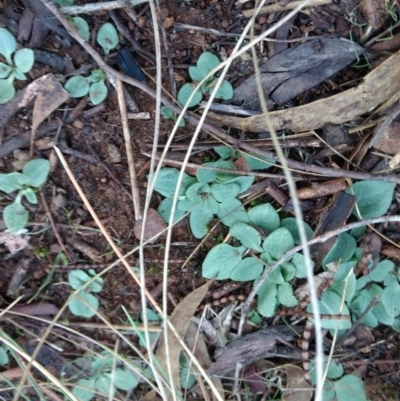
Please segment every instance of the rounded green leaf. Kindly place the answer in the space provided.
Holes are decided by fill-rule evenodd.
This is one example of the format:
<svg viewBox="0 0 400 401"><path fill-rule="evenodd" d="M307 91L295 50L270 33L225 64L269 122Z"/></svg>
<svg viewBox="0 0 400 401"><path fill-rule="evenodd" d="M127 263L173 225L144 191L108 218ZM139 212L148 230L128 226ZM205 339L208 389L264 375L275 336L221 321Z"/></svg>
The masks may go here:
<svg viewBox="0 0 400 401"><path fill-rule="evenodd" d="M26 188L28 189L22 190L23 194L29 202L33 204L37 204L38 202L36 194L31 188Z"/></svg>
<svg viewBox="0 0 400 401"><path fill-rule="evenodd" d="M216 177L217 181L224 182L229 182L234 179L239 177L234 172L234 170L238 170L234 163L230 160L216 160L218 161L214 162L214 166L220 168L224 169L233 170L233 172L232 173L219 171L216 171Z"/></svg>
<svg viewBox="0 0 400 401"><path fill-rule="evenodd" d="M216 180L216 170L198 168L196 172L196 177L198 181L205 183L210 183ZM204 163L203 166L210 167L215 167L215 162L207 162L209 163Z"/></svg>
<svg viewBox="0 0 400 401"><path fill-rule="evenodd" d="M10 73L10 76L6 79L0 79L0 104L2 104L6 103L12 99L15 95L15 89L13 83L14 79L14 75Z"/></svg>
<svg viewBox="0 0 400 401"><path fill-rule="evenodd" d="M179 374L181 387L184 389L190 389L196 382L196 377L191 368L190 370L190 365L188 361L182 352L180 355L179 362Z"/></svg>
<svg viewBox="0 0 400 401"><path fill-rule="evenodd" d="M209 231L208 225L215 215L205 206L202 200L198 207L197 207L190 213L189 222L191 230L194 236L199 239L203 238Z"/></svg>
<svg viewBox="0 0 400 401"><path fill-rule="evenodd" d="M327 265L333 262L339 263L343 263L349 261L354 254L357 246L356 241L350 234L346 233L341 233L335 243L323 260L322 267L327 271Z"/></svg>
<svg viewBox="0 0 400 401"><path fill-rule="evenodd" d="M332 360L329 364L327 374L327 378L331 379L335 379L339 378L343 375L344 371L343 365L340 363L334 360Z"/></svg>
<svg viewBox="0 0 400 401"><path fill-rule="evenodd" d="M83 291L81 291L76 294L71 294L68 301L68 307L72 313L76 316L89 318L94 316L99 307L99 302L97 298L93 295Z"/></svg>
<svg viewBox="0 0 400 401"><path fill-rule="evenodd" d="M5 365L9 363L9 359L8 355L6 351L3 347L0 347L0 365Z"/></svg>
<svg viewBox="0 0 400 401"><path fill-rule="evenodd" d="M258 289L257 309L260 314L265 317L270 317L274 316L277 305L277 285L269 280L267 279L261 286L259 290Z"/></svg>
<svg viewBox="0 0 400 401"><path fill-rule="evenodd" d="M236 177L232 179L224 181L224 184L231 184L233 183L239 185L240 190L240 194L248 189L249 189L254 181L254 176L243 176L239 177Z"/></svg>
<svg viewBox="0 0 400 401"><path fill-rule="evenodd" d="M56 4L57 4L61 6L72 6L74 4L75 0L51 0Z"/></svg>
<svg viewBox="0 0 400 401"><path fill-rule="evenodd" d="M234 183L213 183L215 184L211 184L210 191L216 200L220 202L226 201L226 200L234 198L241 192L240 187L238 184Z"/></svg>
<svg viewBox="0 0 400 401"><path fill-rule="evenodd" d="M245 282L246 281L251 281L257 279L262 274L263 270L263 264L256 259L252 257L248 257L241 260L236 266L233 270L230 278L235 281Z"/></svg>
<svg viewBox="0 0 400 401"><path fill-rule="evenodd" d="M157 177L154 189L162 195L166 197L174 197L180 171L174 168L162 168ZM181 196L185 194L187 188L191 185L196 182L196 178L192 177L185 173L183 173L183 176L180 189L179 190L179 195Z"/></svg>
<svg viewBox="0 0 400 401"><path fill-rule="evenodd" d="M114 379L114 383L117 388L126 391L128 391L138 386L139 383L138 380L134 374L128 370L124 369L116 369L115 372Z"/></svg>
<svg viewBox="0 0 400 401"><path fill-rule="evenodd" d="M233 95L233 90L232 86L227 80L223 80L223 81L216 94L215 97L217 99L229 100L232 99ZM210 87L209 92L212 93L213 89L211 88Z"/></svg>
<svg viewBox="0 0 400 401"><path fill-rule="evenodd" d="M291 261L295 267L296 269L295 276L298 278L306 278L307 274L306 263L304 255L300 254L301 253L297 253L295 254L294 254ZM314 263L311 259L310 261L311 267L314 267Z"/></svg>
<svg viewBox="0 0 400 401"><path fill-rule="evenodd" d="M90 31L88 23L83 18L79 17L73 17L71 20L71 25L73 25L78 32L81 37L86 41L88 41L90 37Z"/></svg>
<svg viewBox="0 0 400 401"><path fill-rule="evenodd" d="M213 150L223 159L229 159L232 155L232 148L225 146L222 146L218 147L214 147Z"/></svg>
<svg viewBox="0 0 400 401"><path fill-rule="evenodd" d="M165 198L160 204L157 210L160 215L165 221L165 222L169 223L172 208L173 200L172 198ZM173 222L177 221L185 215L185 211L180 209L177 207L174 214L174 218Z"/></svg>
<svg viewBox="0 0 400 401"><path fill-rule="evenodd" d="M8 30L4 28L0 28L0 54L1 54L5 57L8 64L12 65L11 55L16 51L17 47L17 43L15 38Z"/></svg>
<svg viewBox="0 0 400 401"><path fill-rule="evenodd" d="M297 225L297 221L296 218L288 217L290 218L283 219L280 224L280 227L284 227L288 229L292 236L295 244L297 245L301 243ZM313 235L313 231L309 225L303 221L302 223L304 227L306 234L307 240L311 239Z"/></svg>
<svg viewBox="0 0 400 401"><path fill-rule="evenodd" d="M372 297L378 297L379 299L378 303L372 308L372 312L381 324L389 325L389 326L393 324L395 319L394 318L395 316L388 314L385 306L382 300L382 296L383 290L381 287L374 283L372 283L367 290Z"/></svg>
<svg viewBox="0 0 400 401"><path fill-rule="evenodd" d="M204 187L208 193L209 186L208 185L202 182L197 182L193 184L187 189L185 194L189 200L196 203L201 201L202 200L202 196L204 193L203 189Z"/></svg>
<svg viewBox="0 0 400 401"><path fill-rule="evenodd" d="M232 225L229 231L231 235L242 243L242 245L255 250L262 253L261 242L261 236L259 232L253 227L245 223L241 222L237 222Z"/></svg>
<svg viewBox="0 0 400 401"><path fill-rule="evenodd" d="M205 52L200 55L200 56L197 62L197 67L199 71L203 76L203 78L202 79L207 76L209 72L210 72L220 64L220 62L217 56L209 52Z"/></svg>
<svg viewBox="0 0 400 401"><path fill-rule="evenodd" d="M0 79L2 79L7 78L10 74L12 70L12 68L6 64L1 62L0 63Z"/></svg>
<svg viewBox="0 0 400 401"><path fill-rule="evenodd" d="M386 261L379 262L373 270L368 274L369 278L370 279L375 282L384 282L385 278L395 269L395 266L393 262L389 260L384 260Z"/></svg>
<svg viewBox="0 0 400 401"><path fill-rule="evenodd" d="M113 399L116 390L111 378L111 374L103 374L103 375L99 377L96 381L95 386L97 391L103 395L111 398L108 399Z"/></svg>
<svg viewBox="0 0 400 401"><path fill-rule="evenodd" d="M385 287L382 293L382 302L386 310L389 315L395 317L400 314L400 286L396 279L391 284Z"/></svg>
<svg viewBox="0 0 400 401"><path fill-rule="evenodd" d="M268 280L275 283L276 284L280 284L286 281L282 273L282 266L279 266L275 268L268 277ZM265 254L266 253L262 254L265 255Z"/></svg>
<svg viewBox="0 0 400 401"><path fill-rule="evenodd" d="M347 302L351 301L356 291L356 278L353 269L354 263L350 262L348 263L340 264L336 272L333 284L330 286L330 290L335 291L338 295L342 297L344 296L344 300ZM346 291L344 295L345 289Z"/></svg>
<svg viewBox="0 0 400 401"><path fill-rule="evenodd" d="M85 284L89 281L91 280L91 276L86 272L85 271L80 269L75 269L77 270L71 270L68 274L68 282L71 287L76 290L78 290Z"/></svg>
<svg viewBox="0 0 400 401"><path fill-rule="evenodd" d="M173 119L175 114L174 113L170 108L166 106L162 106L160 109L161 115L166 119Z"/></svg>
<svg viewBox="0 0 400 401"><path fill-rule="evenodd" d="M296 306L298 302L296 298L293 293L293 289L289 282L285 282L279 285L278 284L277 297L278 301L283 305L287 307L291 307Z"/></svg>
<svg viewBox="0 0 400 401"><path fill-rule="evenodd" d="M218 203L213 196L209 195L203 199L204 205L208 210L214 214L217 214L219 210L219 205Z"/></svg>
<svg viewBox="0 0 400 401"><path fill-rule="evenodd" d="M23 168L23 174L30 177L29 185L35 188L39 188L41 186L46 182L51 166L49 161L45 159L35 159L26 163Z"/></svg>
<svg viewBox="0 0 400 401"><path fill-rule="evenodd" d="M344 376L340 379L334 383L334 390L336 393L336 397L337 401L368 401L364 389L366 384L360 378L354 375L350 374Z"/></svg>
<svg viewBox="0 0 400 401"><path fill-rule="evenodd" d="M21 205L15 202L5 207L3 213L3 218L5 223L7 227L12 233L16 233L25 227L29 219L29 214L27 210Z"/></svg>
<svg viewBox="0 0 400 401"><path fill-rule="evenodd" d="M77 98L82 97L88 94L90 85L89 81L87 78L79 76L74 76L69 79L66 83L64 87L69 93L70 93L71 97L75 97Z"/></svg>
<svg viewBox="0 0 400 401"><path fill-rule="evenodd" d="M76 383L72 391L72 394L75 395L78 400L83 401L91 401L95 394L95 380L81 379Z"/></svg>
<svg viewBox="0 0 400 401"><path fill-rule="evenodd" d="M104 82L105 81L100 80L100 81L93 83L90 85L89 94L90 99L93 104L93 105L97 105L104 101L106 98L108 94L108 89Z"/></svg>
<svg viewBox="0 0 400 401"><path fill-rule="evenodd" d="M284 253L294 247L294 243L293 238L290 232L285 228L281 227L270 234L265 240L263 244L263 249L267 252L276 260L283 256Z"/></svg>
<svg viewBox="0 0 400 401"><path fill-rule="evenodd" d="M373 297L368 290L365 289L360 291L356 297L349 306L353 313L359 316L364 312L370 303L372 301ZM377 318L371 309L364 317L361 322L361 324L371 327L377 327L379 322Z"/></svg>
<svg viewBox="0 0 400 401"><path fill-rule="evenodd" d="M320 314L349 316L349 311L346 305L347 304L343 304L342 299L337 293L328 290L323 293L320 301L319 302L319 310ZM321 327L328 329L349 329L351 326L351 321L349 317L348 319L342 318L335 318L333 317L329 319L321 319ZM311 303L307 308L307 312L312 313L313 309ZM314 319L309 319L312 321Z"/></svg>
<svg viewBox="0 0 400 401"><path fill-rule="evenodd" d="M203 277L210 279L216 277L216 279L221 280L228 279L231 275L233 270L239 263L242 259L242 255L246 249L245 247L234 247L228 244L224 244L215 245L207 255L203 263L202 268L202 273Z"/></svg>
<svg viewBox="0 0 400 401"><path fill-rule="evenodd" d="M229 227L230 226L237 222L243 222L247 223L249 220L246 212L242 203L238 199L234 198L220 204L219 206L218 217L221 219L222 223Z"/></svg>
<svg viewBox="0 0 400 401"><path fill-rule="evenodd" d="M395 183L391 183L386 181L378 181L366 180L364 181L359 181L346 190L346 193L356 196L356 205L353 211L353 213L359 220L377 217L384 215L388 210L393 198Z"/></svg>
<svg viewBox="0 0 400 401"><path fill-rule="evenodd" d="M90 76L88 78L92 83L95 82L99 82L100 80L104 81L106 77L106 76L105 72L101 69L93 69L91 72Z"/></svg>
<svg viewBox="0 0 400 401"><path fill-rule="evenodd" d="M32 69L34 62L34 52L30 49L24 48L17 50L14 56L14 62L16 66L22 73L26 73L30 71Z"/></svg>
<svg viewBox="0 0 400 401"><path fill-rule="evenodd" d="M192 84L188 83L185 83L180 89L177 96L177 100L180 106L184 107L193 93L194 93L195 89ZM202 98L202 95L200 91L196 91L193 97L189 103L188 106L189 108L193 107L197 105L201 102Z"/></svg>
<svg viewBox="0 0 400 401"><path fill-rule="evenodd" d="M267 233L270 233L278 229L280 224L280 219L278 214L273 206L268 203L266 203L254 207L250 209L247 213L251 224L262 229Z"/></svg>
<svg viewBox="0 0 400 401"><path fill-rule="evenodd" d="M117 47L119 40L118 33L115 27L110 23L104 23L100 28L97 34L97 41L99 45L103 48L105 55L108 55L110 51L111 50Z"/></svg>
<svg viewBox="0 0 400 401"><path fill-rule="evenodd" d="M20 80L26 80L27 78L26 76L19 68L15 67L12 74L15 79Z"/></svg>
<svg viewBox="0 0 400 401"><path fill-rule="evenodd" d="M23 188L30 183L30 177L26 175L16 172L12 173L6 174L0 174L0 190L7 193L11 193L12 192Z"/></svg>
<svg viewBox="0 0 400 401"><path fill-rule="evenodd" d="M191 66L190 68L189 66L189 74L192 80L198 82L202 81L206 76L208 74L204 74L198 67Z"/></svg>

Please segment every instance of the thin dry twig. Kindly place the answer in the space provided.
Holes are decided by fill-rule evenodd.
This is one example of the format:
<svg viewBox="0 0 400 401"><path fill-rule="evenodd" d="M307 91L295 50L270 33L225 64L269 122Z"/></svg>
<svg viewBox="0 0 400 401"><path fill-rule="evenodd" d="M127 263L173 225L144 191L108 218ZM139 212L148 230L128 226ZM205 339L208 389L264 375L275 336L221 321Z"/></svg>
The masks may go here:
<svg viewBox="0 0 400 401"><path fill-rule="evenodd" d="M121 117L122 124L126 150L131 186L133 205L136 220L142 219L142 214L140 206L140 199L135 166L133 154L132 150L130 130L129 129L127 113L125 99L123 89L123 84L118 78L116 81L116 86Z"/></svg>
<svg viewBox="0 0 400 401"><path fill-rule="evenodd" d="M68 250L67 250L61 237L56 226L50 210L48 206L44 195L41 191L40 194L41 200L46 212L46 214L49 220L53 230L53 232L62 250L70 262L71 262L71 258L70 258Z"/></svg>
<svg viewBox="0 0 400 401"><path fill-rule="evenodd" d="M149 0L116 0L112 1L95 3L91 3L80 6L76 6L62 7L60 9L61 13L69 15L72 14L76 15L84 13L86 14L101 11L111 10L126 7L133 7L147 2Z"/></svg>
<svg viewBox="0 0 400 401"><path fill-rule="evenodd" d="M297 1L285 2L281 3L277 2L276 4L268 5L261 8L257 15L269 14L282 11L292 10L302 5L303 1L299 0ZM333 0L312 0L307 4L307 8L312 6L316 7L322 5L331 4ZM251 17L255 14L255 9L250 10L243 10L243 15L247 17Z"/></svg>

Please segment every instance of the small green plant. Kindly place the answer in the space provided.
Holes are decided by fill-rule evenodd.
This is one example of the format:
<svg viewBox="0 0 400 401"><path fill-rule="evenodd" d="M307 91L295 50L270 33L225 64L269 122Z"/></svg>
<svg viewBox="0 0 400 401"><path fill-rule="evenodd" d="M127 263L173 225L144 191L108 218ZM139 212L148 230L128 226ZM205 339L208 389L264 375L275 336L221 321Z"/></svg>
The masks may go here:
<svg viewBox="0 0 400 401"><path fill-rule="evenodd" d="M77 292L70 295L68 306L72 313L77 316L90 318L94 316L99 307L99 302L96 296L91 293L99 293L102 290L104 281L101 277L93 278L97 273L92 269L88 270L88 272L78 269L69 272L68 277L68 283Z"/></svg>
<svg viewBox="0 0 400 401"><path fill-rule="evenodd" d="M365 384L362 379L352 374L344 374L344 369L342 365L336 361L331 361L327 367L326 380L324 386L323 400L328 401L335 399L339 401L357 400L358 401L367 401L365 390ZM311 381L315 386L316 380L315 369L311 369ZM311 361L311 366L315 367L315 362ZM325 364L324 368L326 369L326 365L327 361L325 359Z"/></svg>
<svg viewBox="0 0 400 401"><path fill-rule="evenodd" d="M203 97L203 94L208 92L212 93L214 89L218 79L213 76L208 74L220 64L218 57L213 54L205 51L198 59L196 67L189 67L189 75L194 82L200 82L207 77L206 81L202 85L200 91L197 91L187 107L193 107L200 103ZM188 101L190 97L195 90L195 84L189 83L185 83L180 89L177 96L178 103L183 107ZM227 80L223 80L221 85L216 92L215 97L217 99L230 100L233 96L233 89L231 85Z"/></svg>
<svg viewBox="0 0 400 401"><path fill-rule="evenodd" d="M139 383L138 379L133 372L120 362L116 363L115 357L108 351L105 350L98 355L96 357L91 364L91 368L94 373L87 379L80 379L71 392L81 401L89 401L93 399L97 392L106 397L113 399L117 389L125 391L131 390L137 387Z"/></svg>
<svg viewBox="0 0 400 401"><path fill-rule="evenodd" d="M0 54L4 56L5 62L0 62L0 104L8 102L15 96L14 79L22 80L26 80L25 72L26 74L32 69L34 62L34 52L30 49L24 48L17 50L17 42L14 36L5 28L0 28Z"/></svg>
<svg viewBox="0 0 400 401"><path fill-rule="evenodd" d="M89 94L90 99L93 104L97 105L104 101L108 94L108 90L105 81L106 76L103 70L99 69L91 70L91 73L88 77L76 76L70 78L66 83L64 87L69 92L71 96L77 98L85 96Z"/></svg>
<svg viewBox="0 0 400 401"><path fill-rule="evenodd" d="M161 114L165 119L169 119L174 121L176 122L178 118L177 117L175 113L169 108L166 106L162 106L160 110ZM185 126L185 120L182 118L179 123L180 128Z"/></svg>
<svg viewBox="0 0 400 401"><path fill-rule="evenodd" d="M110 51L117 47L119 40L118 33L115 27L110 23L104 23L100 28L97 34L97 40L98 44L102 47L106 56L108 56Z"/></svg>
<svg viewBox="0 0 400 401"><path fill-rule="evenodd" d="M216 214L221 219L223 224L230 226L246 213L241 202L236 199L237 195L245 191L253 184L254 176L239 176L235 174L236 166L229 158L232 152L230 148L215 148L214 150L223 157L214 162L204 163L203 166L231 170L227 172L198 168L195 178L184 173L179 193L179 199L174 216L174 222L185 216L186 211L190 213L189 222L192 233L197 238L203 238L208 232L208 225ZM173 199L180 171L174 168L162 168L155 184L155 190L165 197L158 209L159 214L168 222L170 218ZM255 169L264 169L270 166L267 160L255 160ZM235 157L243 156L252 166L252 156L234 152Z"/></svg>
<svg viewBox="0 0 400 401"><path fill-rule="evenodd" d="M0 174L0 190L1 190L7 193L18 191L17 195L13 203L5 207L3 213L4 221L7 227L11 232L16 233L23 229L27 223L29 218L28 210L22 205L22 198L25 197L31 204L37 204L37 197L35 192L46 182L50 169L50 161L43 159L36 159L30 161L25 164L21 173L16 172L7 174Z"/></svg>

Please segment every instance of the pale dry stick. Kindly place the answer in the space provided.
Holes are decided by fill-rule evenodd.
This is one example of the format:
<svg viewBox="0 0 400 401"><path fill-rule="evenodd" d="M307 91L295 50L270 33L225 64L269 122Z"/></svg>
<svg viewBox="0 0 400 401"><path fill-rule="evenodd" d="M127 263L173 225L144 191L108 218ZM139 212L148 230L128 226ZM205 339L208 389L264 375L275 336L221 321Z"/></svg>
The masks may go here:
<svg viewBox="0 0 400 401"><path fill-rule="evenodd" d="M125 144L130 179L134 213L135 215L135 219L138 220L142 218L142 214L140 206L140 200L139 191L134 160L132 149L131 138L128 122L127 112L123 88L123 83L118 79L116 79L116 86L120 111Z"/></svg>
<svg viewBox="0 0 400 401"><path fill-rule="evenodd" d="M123 87L123 92L125 99L125 101L129 109L132 113L136 113L139 109L135 101L125 87ZM111 84L116 90L117 92L116 84L117 86L117 78L113 75L107 71L106 75L108 80ZM129 112L128 114L128 120L129 118Z"/></svg>
<svg viewBox="0 0 400 401"><path fill-rule="evenodd" d="M153 24L156 55L156 106L155 121L153 141L152 156L156 154L158 144L160 120L162 78L161 63L161 48L157 14L154 0L150 0L149 2ZM149 172L149 176L148 180L150 184L147 188L140 241L139 255L140 261L140 277L143 284L141 287L141 297L142 309L146 311L146 298L145 277L144 255L143 248L147 216L150 205L151 199L156 177L154 174L155 160L153 156L150 161ZM161 317L162 317L164 324L165 343L168 344L168 317L166 305L168 261L167 252L165 252L165 257L163 269L163 300ZM154 365L152 349L148 329L147 331L148 323L147 314L143 313L143 322L146 329L144 332L148 351L151 369L155 373L157 372ZM176 400L176 393L171 373L172 370L169 355L169 347L167 346L167 351L166 355L167 359L168 380L173 399ZM169 398L165 391L164 386L161 385L161 381L159 375L155 374L157 384L164 400L168 400Z"/></svg>
<svg viewBox="0 0 400 401"><path fill-rule="evenodd" d="M149 0L116 0L112 1L96 3L91 3L80 6L69 6L61 7L60 11L64 14L70 15L73 14L75 15L85 13L91 13L99 11L104 11L116 9L125 7L129 6L133 7L147 2Z"/></svg>
<svg viewBox="0 0 400 401"><path fill-rule="evenodd" d="M249 18L253 16L254 14L259 15L268 14L283 11L292 10L298 8L300 5L302 9L305 7L302 1L293 1L286 3L278 3L266 6L262 8L259 12L254 10L243 10L243 15ZM332 0L310 0L307 5L308 7L313 6L315 7L332 3Z"/></svg>
<svg viewBox="0 0 400 401"><path fill-rule="evenodd" d="M302 224L303 216L297 194L297 189L291 172L287 163L286 158L280 145L277 135L270 118L266 103L263 87L262 88L260 69L257 62L257 58L254 46L251 50L252 52L253 62L256 78L258 95L266 124L271 135L272 140L287 181L290 196L292 200L298 230L305 260L305 264L307 275L307 279L310 291L311 303L313 309L314 321L316 336L316 386L315 397L316 401L322 400L324 384L323 371L323 348L322 329L318 302L314 279L313 267L311 263L311 257L304 225ZM258 14L254 12L253 21L255 24L255 19ZM251 33L252 37L254 33L254 25L252 25ZM306 7L307 1L302 4ZM238 334L241 335L240 329Z"/></svg>

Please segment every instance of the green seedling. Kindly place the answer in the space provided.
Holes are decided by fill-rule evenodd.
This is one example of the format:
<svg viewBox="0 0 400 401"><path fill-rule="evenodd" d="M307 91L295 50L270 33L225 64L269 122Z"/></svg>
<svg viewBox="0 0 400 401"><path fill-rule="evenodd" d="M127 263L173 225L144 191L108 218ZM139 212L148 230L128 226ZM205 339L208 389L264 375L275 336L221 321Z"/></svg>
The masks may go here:
<svg viewBox="0 0 400 401"><path fill-rule="evenodd" d="M178 118L174 112L171 109L166 106L162 106L160 110L161 114L165 119L169 119L174 121L176 122ZM179 123L180 128L181 127L185 127L185 120L182 118Z"/></svg>
<svg viewBox="0 0 400 401"><path fill-rule="evenodd" d="M72 270L68 275L68 283L76 292L70 295L68 303L68 307L73 314L77 316L90 318L95 315L99 307L99 301L96 296L91 293L97 293L101 291L103 287L104 281L101 277L94 278L96 273L92 268L87 272L79 269L77 270Z"/></svg>
<svg viewBox="0 0 400 401"><path fill-rule="evenodd" d="M14 79L23 80L27 79L24 73L28 73L32 69L34 62L34 52L30 49L24 48L17 50L17 42L14 36L9 31L4 28L0 28L0 53L4 58L4 62L0 62L0 104L8 102L15 96Z"/></svg>
<svg viewBox="0 0 400 401"><path fill-rule="evenodd" d="M64 87L70 93L71 97L79 98L87 95L88 93L92 104L97 105L105 100L108 94L108 90L105 81L106 76L103 70L99 69L91 70L91 73L88 77L76 76L70 78L66 83Z"/></svg>
<svg viewBox="0 0 400 401"><path fill-rule="evenodd" d="M189 100L190 97L195 91L194 96L189 103L187 107L193 107L200 103L203 97L203 94L208 92L212 93L218 80L210 72L216 68L220 63L218 57L213 54L205 51L198 59L196 67L189 67L189 75L194 82L198 83L206 79L199 90L195 92L196 85L192 83L185 83L180 89L177 96L177 101L183 108ZM215 98L217 99L230 100L233 96L233 89L231 85L226 79L222 83L215 94Z"/></svg>
<svg viewBox="0 0 400 401"><path fill-rule="evenodd" d="M116 361L114 356L108 351L104 351L97 355L91 364L91 369L95 372L89 379L80 379L73 388L72 393L81 401L90 401L95 397L96 393L100 393L101 395L113 400L117 389L125 391L131 390L137 387L139 382L135 374L125 366Z"/></svg>
<svg viewBox="0 0 400 401"><path fill-rule="evenodd" d="M29 218L29 214L27 210L22 204L22 200L24 196L31 204L37 204L38 200L35 192L46 182L50 169L50 164L48 160L42 159L36 159L30 161L25 164L21 173L16 172L7 174L0 174L0 188L3 192L10 193L18 191L17 195L13 203L5 207L3 213L4 222L9 230L14 233L17 233L24 228L27 223Z"/></svg>
<svg viewBox="0 0 400 401"><path fill-rule="evenodd" d="M115 27L110 23L104 23L100 28L97 34L97 40L98 44L102 47L106 56L108 56L111 50L117 47L119 40L118 33Z"/></svg>
<svg viewBox="0 0 400 401"><path fill-rule="evenodd" d="M238 220L241 216L246 214L241 202L235 197L245 191L253 184L254 176L238 176L234 171L238 169L233 162L227 159L231 154L231 150L223 151L219 148L214 149L224 157L214 162L204 163L203 166L230 170L226 172L198 168L195 178L184 173L179 193L179 199L174 216L174 221L180 220L188 211L191 231L196 238L202 238L209 232L208 225L216 214L226 226L230 226ZM162 168L155 184L155 190L165 197L158 209L159 214L168 222L170 218L173 199L179 176L179 170L172 168ZM256 160L258 169L267 168L271 165L266 161ZM253 156L246 155L250 161Z"/></svg>

